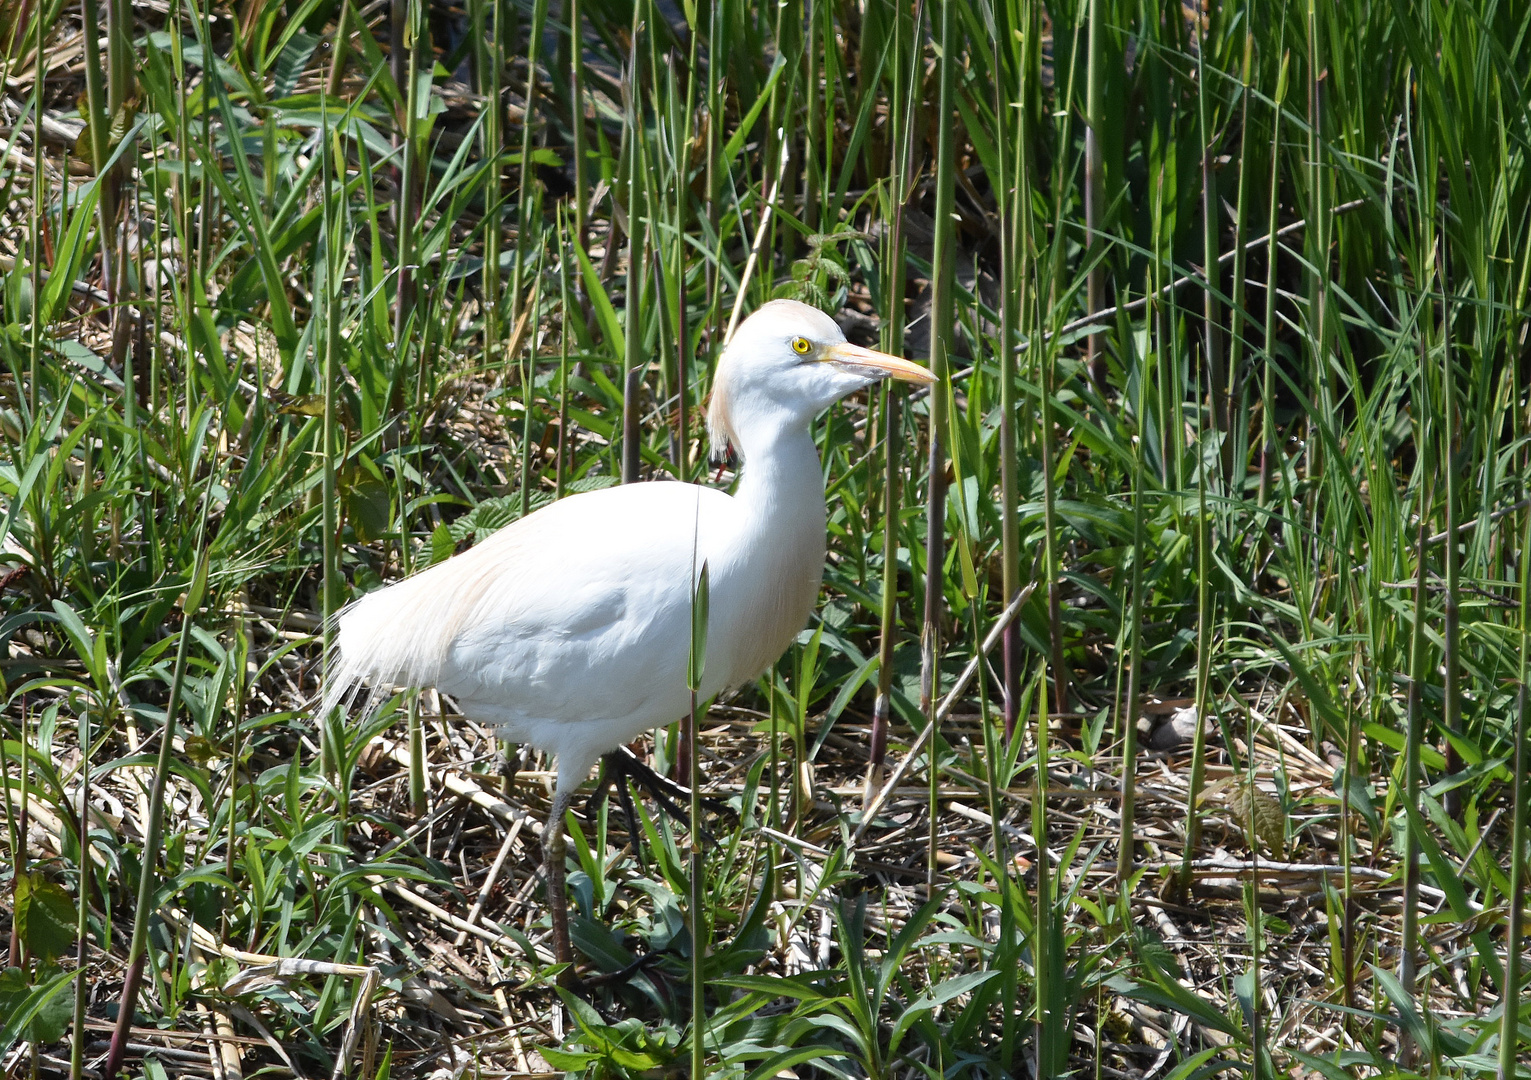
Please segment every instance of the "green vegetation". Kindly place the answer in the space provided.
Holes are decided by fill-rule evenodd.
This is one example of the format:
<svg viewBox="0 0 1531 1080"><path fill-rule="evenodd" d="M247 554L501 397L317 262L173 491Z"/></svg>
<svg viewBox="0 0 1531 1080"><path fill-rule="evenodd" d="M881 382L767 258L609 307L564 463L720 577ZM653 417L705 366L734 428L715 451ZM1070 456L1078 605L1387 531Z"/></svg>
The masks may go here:
<svg viewBox="0 0 1531 1080"><path fill-rule="evenodd" d="M733 1077L1209 1076L1531 1075L1524 947L1527 674L1531 659L1531 7L1495 0L1186 5L1012 0L714 2L247 0L241 3L12 0L0 4L0 684L3 688L0 1053L7 1074L320 1075L571 1073L634 1078L696 1070ZM568 492L667 475L716 484L700 414L733 316L782 294L823 306L859 341L928 360L944 382L926 397L884 388L835 408L818 426L830 497L831 554L820 616L770 674L649 748L661 769L700 775L703 844L644 800L592 799L570 860L585 997L556 989L536 871L551 778L528 752L500 774L498 744L431 693L392 701L371 721L313 715L327 619L356 594L434 561Z"/></svg>

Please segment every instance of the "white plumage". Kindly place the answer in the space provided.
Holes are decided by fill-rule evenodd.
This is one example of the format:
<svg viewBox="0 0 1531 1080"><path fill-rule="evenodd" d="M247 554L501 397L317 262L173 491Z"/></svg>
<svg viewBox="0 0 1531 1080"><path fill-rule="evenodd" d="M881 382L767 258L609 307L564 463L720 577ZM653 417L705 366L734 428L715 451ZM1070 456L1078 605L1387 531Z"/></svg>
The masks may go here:
<svg viewBox="0 0 1531 1080"><path fill-rule="evenodd" d="M676 721L690 705L686 676L694 576L705 562L709 571L710 605L702 698L755 678L785 649L807 620L817 596L825 555L825 509L821 468L809 428L814 417L835 400L885 376L931 382L925 368L849 344L832 319L803 304L775 300L744 321L719 363L709 421L714 441L730 443L746 462L735 495L675 481L637 484L574 495L510 525L471 550L362 598L342 612L323 716L359 684L433 686L451 697L464 714L558 758L558 785L545 842L557 956L569 960L562 881L562 819L570 798L599 757L649 729Z"/></svg>

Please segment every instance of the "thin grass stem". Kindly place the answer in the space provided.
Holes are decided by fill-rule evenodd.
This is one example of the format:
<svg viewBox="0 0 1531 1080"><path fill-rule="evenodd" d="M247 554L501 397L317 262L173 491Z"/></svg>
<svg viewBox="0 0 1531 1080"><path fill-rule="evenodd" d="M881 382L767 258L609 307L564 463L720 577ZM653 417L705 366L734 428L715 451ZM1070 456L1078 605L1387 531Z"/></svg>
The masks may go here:
<svg viewBox="0 0 1531 1080"><path fill-rule="evenodd" d="M955 192L955 151L951 118L956 66L954 0L942 0L940 8L940 54L938 58L938 144L935 182L936 202L932 289L930 370L938 381L929 398L929 413L924 615L922 625L921 710L934 730L940 677L941 626L944 595L947 410L950 392L949 356L955 334L953 314L955 255L952 221ZM938 874L936 832L939 736L933 734L929 750L929 835L927 849L927 886L933 892Z"/></svg>

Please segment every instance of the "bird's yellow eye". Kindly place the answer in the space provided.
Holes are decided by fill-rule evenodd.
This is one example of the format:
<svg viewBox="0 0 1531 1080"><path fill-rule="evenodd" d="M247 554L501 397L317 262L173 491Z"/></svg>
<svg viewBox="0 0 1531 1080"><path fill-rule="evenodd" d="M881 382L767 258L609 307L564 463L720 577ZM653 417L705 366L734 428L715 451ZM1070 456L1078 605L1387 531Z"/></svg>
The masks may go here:
<svg viewBox="0 0 1531 1080"><path fill-rule="evenodd" d="M792 340L791 344L794 351L801 355L805 355L811 351L811 343L805 337L797 337Z"/></svg>

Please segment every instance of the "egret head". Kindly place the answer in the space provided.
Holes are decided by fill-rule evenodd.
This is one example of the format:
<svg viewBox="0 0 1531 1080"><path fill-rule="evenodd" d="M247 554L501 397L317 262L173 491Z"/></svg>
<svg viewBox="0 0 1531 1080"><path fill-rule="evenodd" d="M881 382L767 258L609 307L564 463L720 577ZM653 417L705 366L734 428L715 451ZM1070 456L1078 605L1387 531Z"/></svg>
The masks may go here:
<svg viewBox="0 0 1531 1080"><path fill-rule="evenodd" d="M739 326L718 364L709 413L709 429L714 446L720 449L727 443L743 454L754 430L804 427L820 412L844 396L887 377L922 383L936 381L927 369L906 360L849 343L836 323L821 311L793 300L776 300L765 304Z"/></svg>

